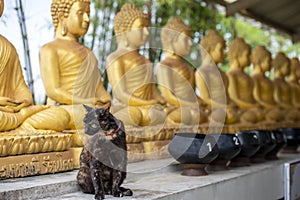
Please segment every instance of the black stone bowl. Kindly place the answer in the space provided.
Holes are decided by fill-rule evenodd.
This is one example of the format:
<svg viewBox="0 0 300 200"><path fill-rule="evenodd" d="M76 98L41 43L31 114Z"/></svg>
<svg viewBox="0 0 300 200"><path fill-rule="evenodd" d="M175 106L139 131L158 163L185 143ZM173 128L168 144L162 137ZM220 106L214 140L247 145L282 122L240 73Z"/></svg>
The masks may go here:
<svg viewBox="0 0 300 200"><path fill-rule="evenodd" d="M282 129L278 129L283 132L286 138L287 142L286 146L282 149L282 153L298 153L297 150L300 144L300 129L298 128L280 128Z"/></svg>
<svg viewBox="0 0 300 200"><path fill-rule="evenodd" d="M217 158L219 154L217 145L215 140L213 136L203 134L187 133L176 133L173 138L168 147L168 150L174 159L175 159L182 164L184 169L182 175L191 176L195 176L208 175L204 168L210 163Z"/></svg>
<svg viewBox="0 0 300 200"><path fill-rule="evenodd" d="M256 154L250 157L251 162L255 163L259 163L267 161L266 160L266 155L274 149L276 145L276 142L275 137L272 131L266 130L255 130L254 132L256 133L260 142L260 147Z"/></svg>
<svg viewBox="0 0 300 200"><path fill-rule="evenodd" d="M269 160L277 160L278 158L277 156L278 152L286 146L287 142L286 136L284 134L281 130L272 130L273 135L275 138L276 144L275 148L268 153L267 152L266 159Z"/></svg>
<svg viewBox="0 0 300 200"><path fill-rule="evenodd" d="M206 170L209 171L214 171L227 170L228 168L229 161L238 155L242 149L238 138L237 135L233 134L209 134L214 137L217 142L217 144L219 151L219 156L207 166Z"/></svg>
<svg viewBox="0 0 300 200"><path fill-rule="evenodd" d="M260 142L257 135L255 131L241 131L235 134L238 138L240 143L241 149L240 153L235 157L231 160L230 167L236 167L249 166L250 164L250 157L256 154L260 148Z"/></svg>

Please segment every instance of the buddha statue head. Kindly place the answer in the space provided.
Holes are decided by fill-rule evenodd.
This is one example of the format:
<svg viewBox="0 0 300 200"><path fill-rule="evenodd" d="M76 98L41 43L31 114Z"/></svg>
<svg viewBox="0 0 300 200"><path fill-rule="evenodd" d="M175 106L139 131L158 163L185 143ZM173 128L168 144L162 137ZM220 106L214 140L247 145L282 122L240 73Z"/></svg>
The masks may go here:
<svg viewBox="0 0 300 200"><path fill-rule="evenodd" d="M191 34L191 28L183 23L183 22L180 18L176 17L171 17L168 21L166 25L162 28L161 33L161 39L164 51L168 53L176 54L182 56L188 55L190 53L190 49L192 45Z"/></svg>
<svg viewBox="0 0 300 200"><path fill-rule="evenodd" d="M289 75L290 73L290 61L288 57L282 52L279 52L273 60L272 65L274 69L275 74L275 78L283 78Z"/></svg>
<svg viewBox="0 0 300 200"><path fill-rule="evenodd" d="M209 30L205 33L207 34L201 39L200 44L207 52L211 57L215 63L216 64L224 62L225 56L225 50L226 46L224 38L216 31L214 30ZM202 54L205 55L205 54L206 53Z"/></svg>
<svg viewBox="0 0 300 200"><path fill-rule="evenodd" d="M90 17L90 0L53 0L51 6L51 13L56 34L57 37L63 37L70 36L76 39L84 35L87 31L89 27Z"/></svg>
<svg viewBox="0 0 300 200"><path fill-rule="evenodd" d="M289 78L290 81L293 81L298 82L298 81L300 78L300 62L297 57L293 57L295 58L292 58L290 62L291 72Z"/></svg>
<svg viewBox="0 0 300 200"><path fill-rule="evenodd" d="M114 30L115 32L118 45L124 48L130 48L134 49L139 47L143 45L147 42L149 34L148 25L149 27L148 19L147 15L137 8L134 4L130 3L125 3L122 7L121 9L116 15L114 19Z"/></svg>
<svg viewBox="0 0 300 200"><path fill-rule="evenodd" d="M251 49L249 45L245 42L243 38L237 37L239 38L234 39L230 45L228 51L228 55L230 66L231 67L243 68L250 65L250 59Z"/></svg>
<svg viewBox="0 0 300 200"><path fill-rule="evenodd" d="M2 16L4 8L4 0L0 0L0 18Z"/></svg>
<svg viewBox="0 0 300 200"><path fill-rule="evenodd" d="M265 72L270 71L271 67L271 63L272 59L271 54L264 46L257 46L252 52L251 57L251 61L254 67L254 73L260 74L264 74Z"/></svg>

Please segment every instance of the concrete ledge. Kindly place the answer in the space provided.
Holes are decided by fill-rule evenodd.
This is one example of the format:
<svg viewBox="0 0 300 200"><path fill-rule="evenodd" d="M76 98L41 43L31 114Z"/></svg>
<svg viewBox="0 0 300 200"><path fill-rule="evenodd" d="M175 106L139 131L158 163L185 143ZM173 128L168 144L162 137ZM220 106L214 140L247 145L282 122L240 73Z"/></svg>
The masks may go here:
<svg viewBox="0 0 300 200"><path fill-rule="evenodd" d="M134 197L123 197L122 200L135 199L139 200L156 199L166 200L173 199L186 199L191 200L195 199L214 200L235 200L239 199L248 200L256 199L261 200L270 199L275 200L284 197L283 184L283 166L285 162L293 160L300 157L300 154L296 155L286 154L288 155L282 155L280 160L274 161L269 161L262 164L254 164L249 167L236 168L226 171L212 173L207 176L199 177L189 177L181 176L181 166L172 159L154 160L145 161L137 163L130 163L128 166L128 177L123 185L132 189L134 193ZM81 193L78 189L76 179L77 170L70 172L8 180L0 181L0 200L23 199L34 199L55 200L59 199L72 200L86 200L94 199L93 195L85 194ZM107 196L106 199L121 199Z"/></svg>

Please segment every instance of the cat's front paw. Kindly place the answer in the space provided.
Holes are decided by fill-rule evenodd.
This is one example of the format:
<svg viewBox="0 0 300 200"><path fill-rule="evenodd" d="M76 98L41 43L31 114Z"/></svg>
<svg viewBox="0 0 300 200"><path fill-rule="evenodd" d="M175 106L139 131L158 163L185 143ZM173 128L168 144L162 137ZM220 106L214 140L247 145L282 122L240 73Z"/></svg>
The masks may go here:
<svg viewBox="0 0 300 200"><path fill-rule="evenodd" d="M131 190L127 188L121 188L121 189L123 196L132 196L133 194L132 190Z"/></svg>
<svg viewBox="0 0 300 200"><path fill-rule="evenodd" d="M105 199L105 195L102 193L96 193L95 195L95 199L97 200L101 200Z"/></svg>
<svg viewBox="0 0 300 200"><path fill-rule="evenodd" d="M114 190L112 193L113 196L116 197L123 197L123 195L122 191L118 190Z"/></svg>
<svg viewBox="0 0 300 200"><path fill-rule="evenodd" d="M113 191L113 196L116 197L131 196L133 195L133 193L130 189L121 187L120 188Z"/></svg>

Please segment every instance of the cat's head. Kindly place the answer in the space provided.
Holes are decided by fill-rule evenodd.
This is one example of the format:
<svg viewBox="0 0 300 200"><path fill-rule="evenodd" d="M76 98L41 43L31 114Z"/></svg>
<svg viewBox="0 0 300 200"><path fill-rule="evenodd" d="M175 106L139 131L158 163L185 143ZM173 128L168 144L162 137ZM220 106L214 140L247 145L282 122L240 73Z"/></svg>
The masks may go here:
<svg viewBox="0 0 300 200"><path fill-rule="evenodd" d="M116 129L118 126L117 120L109 111L110 108L93 108L86 105L83 105L87 112L83 121L84 121L85 133L89 135L93 135L101 130L107 131L112 129Z"/></svg>

